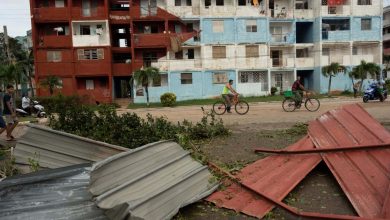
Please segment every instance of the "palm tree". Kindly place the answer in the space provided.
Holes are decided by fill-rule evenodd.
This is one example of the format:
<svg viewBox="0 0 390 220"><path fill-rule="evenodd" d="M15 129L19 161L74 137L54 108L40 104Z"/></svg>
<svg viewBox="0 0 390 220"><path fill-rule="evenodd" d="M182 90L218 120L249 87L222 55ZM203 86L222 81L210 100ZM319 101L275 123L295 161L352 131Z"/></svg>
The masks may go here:
<svg viewBox="0 0 390 220"><path fill-rule="evenodd" d="M50 96L51 95L53 95L55 87L56 88L58 88L62 86L62 82L60 80L57 76L47 76L45 80L41 81L40 85L44 87L49 89Z"/></svg>
<svg viewBox="0 0 390 220"><path fill-rule="evenodd" d="M34 78L33 68L34 62L33 54L31 50L25 54L22 59L17 62L17 66L18 65L22 68L23 78L28 80L31 91L31 95L34 96L34 91L32 83L32 79Z"/></svg>
<svg viewBox="0 0 390 220"><path fill-rule="evenodd" d="M378 75L380 72L380 66L376 64L371 62L366 62L363 59L359 65L354 67L351 73L352 76L361 80L360 87L359 86L359 91L360 93L362 88L363 82L366 78L367 79L369 73L372 76L377 77L377 73Z"/></svg>
<svg viewBox="0 0 390 220"><path fill-rule="evenodd" d="M149 93L148 89L149 85L149 82L160 79L159 69L154 67L146 67L148 68L138 70L134 72L134 78L136 82L137 85L142 85L145 89L147 100L147 106L149 106Z"/></svg>
<svg viewBox="0 0 390 220"><path fill-rule="evenodd" d="M322 68L322 72L323 76L328 77L329 77L328 92L328 96L330 96L331 86L332 81L332 77L334 77L341 71L345 73L346 71L346 67L336 62L332 62L331 64Z"/></svg>

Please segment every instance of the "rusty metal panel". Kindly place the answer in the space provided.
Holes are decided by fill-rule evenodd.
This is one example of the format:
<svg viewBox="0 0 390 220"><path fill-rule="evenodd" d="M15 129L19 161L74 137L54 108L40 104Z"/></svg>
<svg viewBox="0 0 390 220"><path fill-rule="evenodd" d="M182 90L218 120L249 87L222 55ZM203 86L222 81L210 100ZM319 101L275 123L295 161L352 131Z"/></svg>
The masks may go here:
<svg viewBox="0 0 390 220"><path fill-rule="evenodd" d="M380 150L353 151L323 154L322 157L339 183L344 192L357 212L362 217L373 218L377 218L381 217L390 181L390 152L387 148ZM361 106L355 104L344 106L343 108L330 111L321 116L316 120L309 123L309 134L315 145L318 149L335 148L345 146L371 144L390 143L390 133L366 112Z"/></svg>
<svg viewBox="0 0 390 220"><path fill-rule="evenodd" d="M110 156L129 150L126 148L96 141L86 138L55 130L46 127L33 125L28 125L29 127L26 133L18 141L13 152L17 164L24 165L29 165L28 159L33 158L39 161L39 165L44 168L55 168L68 166L78 164L100 161Z"/></svg>
<svg viewBox="0 0 390 220"><path fill-rule="evenodd" d="M275 155L259 160L243 169L237 176L243 184L247 185L255 190L275 199L281 201L321 160L321 157L316 154L314 155ZM219 191L211 195L207 200L214 203L218 206L227 208L253 216L261 218L268 212L273 209L274 204L263 199L236 184L233 184L223 191ZM301 150L315 148L308 135L296 143L288 147L289 150Z"/></svg>

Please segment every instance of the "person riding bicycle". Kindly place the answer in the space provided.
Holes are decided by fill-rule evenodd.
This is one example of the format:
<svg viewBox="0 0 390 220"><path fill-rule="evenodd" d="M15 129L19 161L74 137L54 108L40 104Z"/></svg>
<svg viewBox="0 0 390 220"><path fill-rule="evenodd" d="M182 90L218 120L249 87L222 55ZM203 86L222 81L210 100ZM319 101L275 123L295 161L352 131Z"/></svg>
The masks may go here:
<svg viewBox="0 0 390 220"><path fill-rule="evenodd" d="M303 91L306 91L305 87L301 84L300 80L300 76L297 76L297 78L295 82L293 83L292 88L292 92L294 95L294 99L296 103L296 106L299 108L301 104L303 95Z"/></svg>
<svg viewBox="0 0 390 220"><path fill-rule="evenodd" d="M222 92L222 96L225 101L227 108L226 109L228 113L231 113L230 108L231 110L231 99L236 95L238 95L238 93L234 90L232 86L233 84L233 80L229 80L229 82L225 84L225 85Z"/></svg>

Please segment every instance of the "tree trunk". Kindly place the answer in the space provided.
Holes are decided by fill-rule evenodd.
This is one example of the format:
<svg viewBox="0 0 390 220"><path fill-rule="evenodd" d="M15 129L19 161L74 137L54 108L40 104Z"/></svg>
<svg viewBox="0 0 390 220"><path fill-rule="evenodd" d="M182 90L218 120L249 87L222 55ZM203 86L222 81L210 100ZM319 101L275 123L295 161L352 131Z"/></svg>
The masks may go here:
<svg viewBox="0 0 390 220"><path fill-rule="evenodd" d="M149 106L149 99L148 86L145 86L145 89L147 101L147 106Z"/></svg>
<svg viewBox="0 0 390 220"><path fill-rule="evenodd" d="M19 85L18 87L19 84L17 79L16 78L15 83L16 88L15 89L16 97L19 97L19 90L18 89Z"/></svg>
<svg viewBox="0 0 390 220"><path fill-rule="evenodd" d="M363 77L360 82L359 89L359 93L361 93L362 87L364 81Z"/></svg>
<svg viewBox="0 0 390 220"><path fill-rule="evenodd" d="M34 97L35 93L34 95L34 90L31 77L28 77L29 81L29 85L31 90L31 97Z"/></svg>
<svg viewBox="0 0 390 220"><path fill-rule="evenodd" d="M51 96L53 95L54 91L54 90L52 86L49 86L49 92Z"/></svg>
<svg viewBox="0 0 390 220"><path fill-rule="evenodd" d="M329 78L328 91L328 96L330 97L331 96L330 91L331 93L331 84L332 76L330 73Z"/></svg>

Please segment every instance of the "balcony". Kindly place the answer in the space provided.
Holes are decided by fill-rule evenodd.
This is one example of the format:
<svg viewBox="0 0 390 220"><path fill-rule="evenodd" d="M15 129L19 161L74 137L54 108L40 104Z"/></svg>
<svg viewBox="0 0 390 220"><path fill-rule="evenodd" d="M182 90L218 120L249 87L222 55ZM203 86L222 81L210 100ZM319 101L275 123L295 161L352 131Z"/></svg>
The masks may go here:
<svg viewBox="0 0 390 220"><path fill-rule="evenodd" d="M246 6L237 6L236 9L236 16L241 16L245 17L250 16L266 16L268 11L264 8L261 8L253 7L245 5Z"/></svg>
<svg viewBox="0 0 390 220"><path fill-rule="evenodd" d="M331 41L349 41L350 39L350 30L339 30L337 31L322 31L322 40Z"/></svg>
<svg viewBox="0 0 390 220"><path fill-rule="evenodd" d="M331 64L332 62L336 62L342 64L340 65L349 66L351 62L350 57L349 55L332 55L330 56L322 56L321 59L321 65L323 66Z"/></svg>
<svg viewBox="0 0 390 220"><path fill-rule="evenodd" d="M111 66L109 62L106 62L106 60L82 60L84 61L80 61L75 64L75 72L78 74L76 75L85 76L108 75L111 71Z"/></svg>
<svg viewBox="0 0 390 220"><path fill-rule="evenodd" d="M363 60L367 62L375 62L374 59L374 55L370 54L365 54L367 55L353 55L352 58L352 65L359 65L361 62Z"/></svg>
<svg viewBox="0 0 390 220"><path fill-rule="evenodd" d="M277 19L289 19L293 18L293 16L294 14L292 9L285 9L284 8L277 10L273 9L269 9L269 13L270 17Z"/></svg>
<svg viewBox="0 0 390 220"><path fill-rule="evenodd" d="M168 34L164 34L162 33L160 34L134 34L134 46L137 48L165 48L170 46L170 39Z"/></svg>
<svg viewBox="0 0 390 220"><path fill-rule="evenodd" d="M243 57L237 58L236 63L238 69L259 69L268 68L267 56L261 55L258 57L245 58Z"/></svg>
<svg viewBox="0 0 390 220"><path fill-rule="evenodd" d="M275 68L284 68L288 67L293 68L294 66L294 58L269 58L270 66L271 66Z"/></svg>
<svg viewBox="0 0 390 220"><path fill-rule="evenodd" d="M104 8L105 7L99 7L95 10L84 11L80 8L75 7L73 8L72 9L72 19L75 20L100 20L107 19L107 14Z"/></svg>
<svg viewBox="0 0 390 220"><path fill-rule="evenodd" d="M72 68L72 63L68 62L41 62L36 64L36 71L38 72L39 76L46 76L50 75L63 76L71 76L72 74L73 66Z"/></svg>
<svg viewBox="0 0 390 220"><path fill-rule="evenodd" d="M339 6L333 6L335 7L327 6L321 6L322 17L323 16L350 16L351 12L351 7L348 5L341 5Z"/></svg>
<svg viewBox="0 0 390 220"><path fill-rule="evenodd" d="M54 35L55 36L43 36L39 37L38 43L38 47L49 48L65 48L72 47L72 41L71 36L64 36L62 35L58 36Z"/></svg>
<svg viewBox="0 0 390 220"><path fill-rule="evenodd" d="M271 34L270 37L271 40L269 41L273 44L294 44L295 42L295 37L293 32L289 32L291 33L275 34Z"/></svg>
<svg viewBox="0 0 390 220"><path fill-rule="evenodd" d="M109 46L109 42L108 38L104 35L73 35L73 45L74 47L93 46Z"/></svg>
<svg viewBox="0 0 390 220"><path fill-rule="evenodd" d="M199 15L199 8L198 8L195 6L171 6L167 8L167 10L168 12L182 18L183 17L192 17L195 15Z"/></svg>
<svg viewBox="0 0 390 220"><path fill-rule="evenodd" d="M129 11L110 11L110 12L109 16L111 23L116 24L129 24L130 18Z"/></svg>
<svg viewBox="0 0 390 220"><path fill-rule="evenodd" d="M295 9L294 16L296 18L301 19L305 19L314 18L314 10L312 9Z"/></svg>
<svg viewBox="0 0 390 220"><path fill-rule="evenodd" d="M34 18L36 22L44 22L51 21L49 22L56 21L68 21L70 18L70 11L67 7L59 8L51 7L49 8L37 8L33 9L33 18Z"/></svg>
<svg viewBox="0 0 390 220"><path fill-rule="evenodd" d="M236 7L232 5L216 6L214 5L205 7L204 4L201 7L200 11L200 15L203 16L214 16L218 17L225 16L231 16L235 15L236 9Z"/></svg>
<svg viewBox="0 0 390 220"><path fill-rule="evenodd" d="M222 70L224 69L231 68L235 68L235 59L233 58L219 58L217 59L204 59L202 62L203 68L208 69Z"/></svg>
<svg viewBox="0 0 390 220"><path fill-rule="evenodd" d="M164 19L173 20L177 20L177 18L175 15L171 14L167 11L159 8L157 7L141 8L140 6L135 4L130 7L130 15L132 18L133 19L141 19L145 18L149 19L166 20Z"/></svg>
<svg viewBox="0 0 390 220"><path fill-rule="evenodd" d="M114 63L113 66L113 76L130 76L132 73L132 66L129 62L129 64L125 63Z"/></svg>
<svg viewBox="0 0 390 220"><path fill-rule="evenodd" d="M304 57L302 58L296 58L296 59L295 63L297 68L301 68L314 67L314 58L310 57Z"/></svg>

